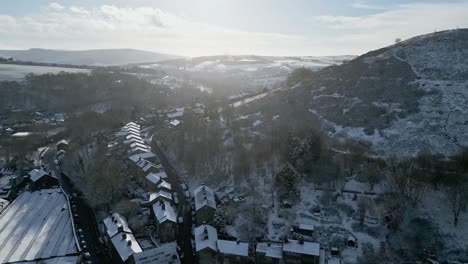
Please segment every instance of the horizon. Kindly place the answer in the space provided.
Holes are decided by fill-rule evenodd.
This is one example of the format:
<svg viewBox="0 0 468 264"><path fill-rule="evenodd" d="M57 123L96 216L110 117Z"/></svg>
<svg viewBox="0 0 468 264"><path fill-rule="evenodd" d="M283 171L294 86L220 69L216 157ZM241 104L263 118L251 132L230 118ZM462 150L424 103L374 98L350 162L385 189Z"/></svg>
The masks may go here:
<svg viewBox="0 0 468 264"><path fill-rule="evenodd" d="M314 1L297 0L294 5L278 1L259 0L254 2L225 0L221 1L208 0L195 3L185 0L176 2L163 0L157 2L140 0L129 3L120 0L80 1L50 1L40 0L33 3L24 0L16 1L6 0L0 13L0 37L0 50L25 50L33 48L59 50L132 49L190 57L222 55L299 56L321 56L358 55L393 44L396 38L405 39L437 31L468 27L468 1L415 1L407 0L345 1L332 0L325 4Z"/></svg>

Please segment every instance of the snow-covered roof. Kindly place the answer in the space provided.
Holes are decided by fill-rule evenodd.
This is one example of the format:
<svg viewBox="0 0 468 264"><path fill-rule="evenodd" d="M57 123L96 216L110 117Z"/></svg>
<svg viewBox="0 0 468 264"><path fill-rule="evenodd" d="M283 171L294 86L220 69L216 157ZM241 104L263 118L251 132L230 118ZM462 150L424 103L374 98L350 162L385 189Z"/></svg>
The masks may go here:
<svg viewBox="0 0 468 264"><path fill-rule="evenodd" d="M159 246L159 247L143 251L134 255L135 264L149 264L154 263L175 264L179 264L181 263L178 255L176 249L177 246L176 243L167 243Z"/></svg>
<svg viewBox="0 0 468 264"><path fill-rule="evenodd" d="M128 128L131 127L139 129L140 127L141 126L133 122L130 122L128 123L124 126L124 128Z"/></svg>
<svg viewBox="0 0 468 264"><path fill-rule="evenodd" d="M167 115L168 118L172 118L179 117L184 115L184 112L185 108L183 107L179 108L175 108L174 111L175 112L169 113Z"/></svg>
<svg viewBox="0 0 468 264"><path fill-rule="evenodd" d="M157 190L159 191L150 194L149 200L150 202L158 199L163 198L167 200L172 200L172 194L170 192L163 190Z"/></svg>
<svg viewBox="0 0 468 264"><path fill-rule="evenodd" d="M141 153L130 156L129 159L133 161L133 162L137 162L141 159L145 159L155 157L157 156L154 153L150 152L144 152L146 153Z"/></svg>
<svg viewBox="0 0 468 264"><path fill-rule="evenodd" d="M49 174L43 170L34 169L28 173L30 175L30 179L34 182L35 182L41 178L45 176L49 176ZM51 177L53 177L52 175Z"/></svg>
<svg viewBox="0 0 468 264"><path fill-rule="evenodd" d="M173 189L171 188L171 184L163 180L162 180L160 184L157 187L160 189L164 188L168 190L169 190Z"/></svg>
<svg viewBox="0 0 468 264"><path fill-rule="evenodd" d="M13 133L12 137L25 137L31 135L31 132L18 132L14 134Z"/></svg>
<svg viewBox="0 0 468 264"><path fill-rule="evenodd" d="M147 172L151 167L152 169L153 165L154 164L148 163L141 169L145 172Z"/></svg>
<svg viewBox="0 0 468 264"><path fill-rule="evenodd" d="M299 229L301 230L314 231L314 227L313 225L305 224L299 224Z"/></svg>
<svg viewBox="0 0 468 264"><path fill-rule="evenodd" d="M299 242L301 241L293 240L288 240L288 242L283 244L283 251L286 252L291 252L306 255L320 256L320 245L317 243L309 242L305 241L301 243Z"/></svg>
<svg viewBox="0 0 468 264"><path fill-rule="evenodd" d="M161 179L162 179L165 174L164 172L160 172L158 173L149 173L146 177L146 179L153 183L154 184L158 184ZM164 175L161 174L164 173ZM168 176L164 177L165 178Z"/></svg>
<svg viewBox="0 0 468 264"><path fill-rule="evenodd" d="M33 261L27 261L15 262L15 264L74 264L78 263L78 256L61 256L59 257L54 257L46 259L37 260Z"/></svg>
<svg viewBox="0 0 468 264"><path fill-rule="evenodd" d="M216 209L216 204L214 196L214 193L212 189L204 185L202 185L195 189L194 192L195 206L195 210L198 210L203 207L206 206L212 207L212 208Z"/></svg>
<svg viewBox="0 0 468 264"><path fill-rule="evenodd" d="M63 139L64 140L61 140L56 144L57 146L61 144L69 145L67 144L69 144L67 140Z"/></svg>
<svg viewBox="0 0 468 264"><path fill-rule="evenodd" d="M117 251L122 261L126 261L131 255L135 253L142 252L142 250L132 233L125 218L117 213L111 213L103 222L106 228L106 231L110 238L113 245Z"/></svg>
<svg viewBox="0 0 468 264"><path fill-rule="evenodd" d="M133 138L126 140L123 141L124 144L129 144L133 143L137 142L135 143L145 144L143 140L142 139L138 139Z"/></svg>
<svg viewBox="0 0 468 264"><path fill-rule="evenodd" d="M248 249L249 245L250 244L241 242L224 240L218 240L217 243L218 248L219 252L226 254L234 255L239 256L248 256Z"/></svg>
<svg viewBox="0 0 468 264"><path fill-rule="evenodd" d="M142 252L142 250L140 246L134 236L130 233L120 233L111 238L111 241L114 247L118 253L122 261L124 262L133 254Z"/></svg>
<svg viewBox="0 0 468 264"><path fill-rule="evenodd" d="M149 149L149 145L148 147L146 144L139 142L131 142L130 147L132 148L136 147L140 147L145 149Z"/></svg>
<svg viewBox="0 0 468 264"><path fill-rule="evenodd" d="M126 137L127 140L132 139L138 140L142 141L142 139L140 135L130 134L129 133Z"/></svg>
<svg viewBox="0 0 468 264"><path fill-rule="evenodd" d="M265 254L265 256L278 259L282 259L283 250L283 246L282 244L264 243L257 243L256 248L256 252L260 252Z"/></svg>
<svg viewBox="0 0 468 264"><path fill-rule="evenodd" d="M78 253L76 242L73 232L68 203L65 196L60 189L56 188L54 189L45 189L33 192L24 192L18 196L0 216L0 263L5 263L25 261L30 261L40 259L48 259L59 256L64 256Z"/></svg>
<svg viewBox="0 0 468 264"><path fill-rule="evenodd" d="M113 213L107 217L103 222L106 228L106 231L108 235L112 238L114 236L119 233L119 227L123 227L121 232L132 233L131 229L129 227L127 222L124 217L117 213Z"/></svg>
<svg viewBox="0 0 468 264"><path fill-rule="evenodd" d="M170 202L161 200L153 204L152 208L157 221L160 223L162 223L166 221L170 221L176 223L177 223L177 217L176 212L174 208Z"/></svg>
<svg viewBox="0 0 468 264"><path fill-rule="evenodd" d="M173 120L169 123L173 126L176 126L180 124L182 122L176 119Z"/></svg>
<svg viewBox="0 0 468 264"><path fill-rule="evenodd" d="M4 209L5 210L8 205L9 205L9 201L4 199L0 198L0 215Z"/></svg>
<svg viewBox="0 0 468 264"><path fill-rule="evenodd" d="M133 148L132 148L128 151L131 153L144 153L150 151L150 149L149 148L135 147Z"/></svg>
<svg viewBox="0 0 468 264"><path fill-rule="evenodd" d="M194 232L195 236L195 247L197 252L202 250L206 248L209 248L215 251L217 251L218 247L217 246L217 232L215 228L209 225L204 224L199 226L195 228Z"/></svg>
<svg viewBox="0 0 468 264"><path fill-rule="evenodd" d="M258 120L255 120L257 121L253 122L252 126L255 127L256 127L261 124L262 124L262 121Z"/></svg>

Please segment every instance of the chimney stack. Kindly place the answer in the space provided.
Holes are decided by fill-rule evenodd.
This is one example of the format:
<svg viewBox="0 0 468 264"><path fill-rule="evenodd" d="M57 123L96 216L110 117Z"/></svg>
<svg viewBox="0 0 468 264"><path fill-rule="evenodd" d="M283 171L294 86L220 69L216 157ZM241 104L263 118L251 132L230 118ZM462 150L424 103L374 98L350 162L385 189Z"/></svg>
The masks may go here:
<svg viewBox="0 0 468 264"><path fill-rule="evenodd" d="M129 241L128 239L127 244L129 247L132 245L132 241L130 240Z"/></svg>
<svg viewBox="0 0 468 264"><path fill-rule="evenodd" d="M124 232L122 235L122 240L124 240L128 237L127 236Z"/></svg>
<svg viewBox="0 0 468 264"><path fill-rule="evenodd" d="M240 244L240 240L238 239L237 238L236 243L239 245Z"/></svg>

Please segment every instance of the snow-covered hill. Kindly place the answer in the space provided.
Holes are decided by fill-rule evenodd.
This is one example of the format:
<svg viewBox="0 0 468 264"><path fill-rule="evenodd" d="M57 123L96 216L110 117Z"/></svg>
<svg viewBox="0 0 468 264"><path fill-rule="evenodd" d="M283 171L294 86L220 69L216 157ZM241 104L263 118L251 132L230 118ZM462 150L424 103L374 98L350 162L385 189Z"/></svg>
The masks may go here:
<svg viewBox="0 0 468 264"><path fill-rule="evenodd" d="M457 151L460 146L468 146L468 29L460 29L419 36L382 49L370 52L340 66L326 68L299 81L299 87L292 89L287 88L268 97L257 103L257 108L267 109L265 102L273 102L278 105L273 109L279 114L289 113L291 117L307 120L309 114L319 119L331 137L350 137L360 140L373 143L373 147L379 154L416 155L421 149L426 148L434 153L451 154ZM278 98L289 98L282 101Z"/></svg>
<svg viewBox="0 0 468 264"><path fill-rule="evenodd" d="M174 70L179 71L181 70L189 72L194 76L207 75L213 75L220 76L242 80L243 85L247 87L259 87L270 86L286 79L288 75L296 68L305 67L315 70L319 70L332 65L338 65L356 57L351 55L339 56L332 56L314 57L310 56L292 57L274 57L270 56L238 55L234 56L228 55L222 55L218 56L198 57L188 59L180 59L172 60L151 64L142 65L142 67L148 68L161 69L168 71Z"/></svg>

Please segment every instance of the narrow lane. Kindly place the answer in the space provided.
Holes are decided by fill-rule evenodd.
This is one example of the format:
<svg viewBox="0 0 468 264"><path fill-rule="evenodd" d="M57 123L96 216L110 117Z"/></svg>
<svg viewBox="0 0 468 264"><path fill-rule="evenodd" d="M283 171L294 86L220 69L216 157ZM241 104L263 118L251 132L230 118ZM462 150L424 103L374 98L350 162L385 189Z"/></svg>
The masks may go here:
<svg viewBox="0 0 468 264"><path fill-rule="evenodd" d="M192 237L191 230L192 225L191 212L191 199L185 197L185 193L181 186L184 182L178 175L176 171L170 163L164 153L159 146L156 141L154 137L152 137L151 144L152 149L159 158L160 161L163 166L168 178L166 179L173 187L177 194L179 201L178 211L180 216L183 218L183 224L179 224L178 235L178 244L181 248L184 254L184 258L183 263L188 264L192 264L196 261L193 255L192 243L191 241Z"/></svg>

